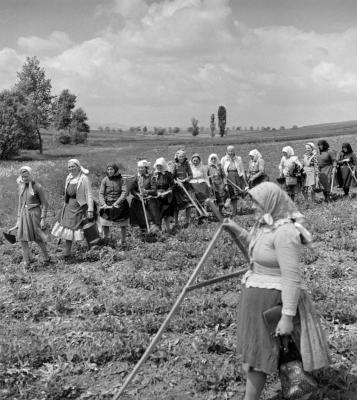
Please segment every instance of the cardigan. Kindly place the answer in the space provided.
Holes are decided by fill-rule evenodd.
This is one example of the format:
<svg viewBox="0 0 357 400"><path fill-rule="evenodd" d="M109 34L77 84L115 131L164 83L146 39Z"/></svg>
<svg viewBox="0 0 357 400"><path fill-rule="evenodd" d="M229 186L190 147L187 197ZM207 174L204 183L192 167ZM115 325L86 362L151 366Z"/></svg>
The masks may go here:
<svg viewBox="0 0 357 400"><path fill-rule="evenodd" d="M233 161L236 168L239 176L244 176L244 167L242 159L240 156L234 156L233 160L227 153L226 155L222 157L221 162L222 167L225 174L228 175L228 168L231 162Z"/></svg>
<svg viewBox="0 0 357 400"><path fill-rule="evenodd" d="M120 176L122 175L117 175L110 179L108 176L104 177L101 183L99 194L99 202L101 207L104 207L106 205L117 205L124 200L127 196L127 188L125 180Z"/></svg>
<svg viewBox="0 0 357 400"><path fill-rule="evenodd" d="M94 207L93 196L92 192L91 183L87 175L86 175L82 173L79 177L77 184L76 191L76 199L78 203L82 206L85 204L89 205L88 206L88 212L93 212ZM65 188L65 193L67 190L67 188L70 183L71 179L71 175L68 175L66 179Z"/></svg>

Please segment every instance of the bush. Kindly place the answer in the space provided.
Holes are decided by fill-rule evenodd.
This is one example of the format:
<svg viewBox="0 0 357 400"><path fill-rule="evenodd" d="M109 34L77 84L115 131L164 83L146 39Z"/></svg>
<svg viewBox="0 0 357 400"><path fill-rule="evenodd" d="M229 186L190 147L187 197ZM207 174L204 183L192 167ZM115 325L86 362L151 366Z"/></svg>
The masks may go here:
<svg viewBox="0 0 357 400"><path fill-rule="evenodd" d="M66 145L71 143L71 136L69 132L68 131L60 130L55 135L55 140L56 142L61 144Z"/></svg>
<svg viewBox="0 0 357 400"><path fill-rule="evenodd" d="M86 143L88 138L88 134L87 132L79 131L76 130L73 134L72 132L72 142L75 144L81 144Z"/></svg>

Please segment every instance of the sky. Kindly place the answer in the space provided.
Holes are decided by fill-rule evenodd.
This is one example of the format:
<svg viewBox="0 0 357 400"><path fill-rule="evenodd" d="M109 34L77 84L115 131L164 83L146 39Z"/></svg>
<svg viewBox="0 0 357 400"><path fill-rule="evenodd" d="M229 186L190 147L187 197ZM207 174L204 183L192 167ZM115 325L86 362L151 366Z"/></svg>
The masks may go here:
<svg viewBox="0 0 357 400"><path fill-rule="evenodd" d="M85 109L92 127L108 124L120 126L189 126L192 117L199 119L199 125L208 126L210 115L217 112L219 104L227 108L227 122L229 126L269 126L274 127L323 123L357 119L357 1L352 0L89 0L0 0L0 90L12 88L27 57L37 56L51 81L54 94L59 94L64 88L77 95L77 105Z"/></svg>

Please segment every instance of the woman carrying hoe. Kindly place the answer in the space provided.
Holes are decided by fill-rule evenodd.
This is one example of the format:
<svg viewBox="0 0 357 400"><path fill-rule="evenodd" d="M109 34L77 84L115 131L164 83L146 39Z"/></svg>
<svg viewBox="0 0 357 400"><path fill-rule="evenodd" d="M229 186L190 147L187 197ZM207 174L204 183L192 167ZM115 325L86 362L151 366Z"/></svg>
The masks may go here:
<svg viewBox="0 0 357 400"><path fill-rule="evenodd" d="M247 374L246 388L244 400L258 400L265 384L267 376L278 371L280 336L290 335L300 351L304 370L311 371L327 366L329 362L326 340L320 324L318 316L303 283L299 263L299 253L302 246L300 234L305 231L294 222L304 218L297 210L295 205L285 192L277 185L271 182L264 182L248 191L255 206L256 222L250 233L231 220L224 221L224 228L234 233L242 244L247 247L250 260L250 268L243 278L238 317L238 350L242 356L243 368ZM275 337L264 322L263 313L278 305L282 306L280 319L275 328Z"/></svg>

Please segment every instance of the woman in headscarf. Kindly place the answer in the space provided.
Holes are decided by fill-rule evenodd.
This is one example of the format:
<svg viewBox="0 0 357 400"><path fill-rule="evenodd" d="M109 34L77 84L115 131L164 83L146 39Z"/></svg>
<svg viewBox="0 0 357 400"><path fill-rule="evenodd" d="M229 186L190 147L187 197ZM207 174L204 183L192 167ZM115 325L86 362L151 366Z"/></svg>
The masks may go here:
<svg viewBox="0 0 357 400"><path fill-rule="evenodd" d="M282 149L282 157L279 165L280 177L285 178L285 182L286 190L290 198L294 201L296 193L298 181L296 176L301 172L302 166L297 156L294 155L294 151L291 146L287 146Z"/></svg>
<svg viewBox="0 0 357 400"><path fill-rule="evenodd" d="M256 222L250 234L231 220L224 222L224 228L234 233L247 250L250 260L250 268L242 280L242 291L239 303L238 322L238 350L242 356L243 368L247 374L245 400L256 400L260 398L267 376L276 372L278 368L280 336L290 335L300 351L304 370L311 371L326 367L329 363L328 350L325 337L318 316L304 285L300 265L299 256L303 242L311 242L311 236L301 223L305 220L286 193L277 184L270 182L264 182L248 191L256 208ZM281 312L277 319L278 323L271 328L265 324L263 313L281 305Z"/></svg>
<svg viewBox="0 0 357 400"><path fill-rule="evenodd" d="M42 251L45 263L50 262L50 257L47 251L46 241L47 237L43 230L45 229L45 222L48 206L47 196L42 186L33 179L31 167L26 166L20 167L19 175L17 179L18 189L18 202L17 223L10 231L17 229L17 239L21 244L25 268L31 263L30 255L29 242L36 242Z"/></svg>
<svg viewBox="0 0 357 400"><path fill-rule="evenodd" d="M323 188L323 193L327 203L330 199L331 185L335 185L335 178L337 167L336 153L330 150L328 142L325 140L319 140L318 142L319 154L318 158L319 174L319 181Z"/></svg>
<svg viewBox="0 0 357 400"><path fill-rule="evenodd" d="M217 154L213 153L208 156L208 164L207 175L216 200L216 202L219 208L220 212L222 212L226 198L227 193L226 188L227 183L225 174L221 165L218 158Z"/></svg>
<svg viewBox="0 0 357 400"><path fill-rule="evenodd" d="M130 192L133 196L130 206L130 224L139 226L142 232L148 229L147 224L153 223L153 230L158 231L160 221L157 200L154 198L157 194L157 188L155 179L153 179L153 175L149 172L149 162L145 160L142 160L137 163L137 174L135 179L131 185ZM145 215L145 211L148 221L146 223ZM144 202L145 210L143 207L143 200Z"/></svg>
<svg viewBox="0 0 357 400"><path fill-rule="evenodd" d="M240 156L236 155L234 146L230 145L227 148L227 154L221 158L221 163L222 167L227 179L229 195L233 209L232 216L237 215L237 210L238 200L245 192L248 187L245 176L245 172L243 162Z"/></svg>
<svg viewBox="0 0 357 400"><path fill-rule="evenodd" d="M344 194L347 196L352 185L356 186L355 169L357 163L357 159L355 154L352 149L351 145L348 143L343 143L341 151L337 162L338 166L338 176L339 186L343 188Z"/></svg>
<svg viewBox="0 0 357 400"><path fill-rule="evenodd" d="M194 191L197 200L202 206L206 199L210 197L210 186L207 174L207 171L204 165L202 164L200 154L196 153L191 157L190 164L192 174L192 178L189 182Z"/></svg>
<svg viewBox="0 0 357 400"><path fill-rule="evenodd" d="M265 164L261 154L257 149L254 149L250 151L249 156L250 158L248 170L248 183L250 188L251 188L268 179L267 175L265 173Z"/></svg>
<svg viewBox="0 0 357 400"><path fill-rule="evenodd" d="M129 224L129 219L130 213L129 204L127 200L127 188L126 183L119 171L119 166L115 163L108 163L106 170L106 177L104 177L101 183L99 192L100 218L100 224L103 228L104 238L109 238L109 228L116 223L121 227L121 242L124 247L126 244L127 228Z"/></svg>
<svg viewBox="0 0 357 400"><path fill-rule="evenodd" d="M157 201L159 210L160 228L161 230L162 220L164 220L166 232L170 232L170 220L174 217L175 209L175 205L173 193L174 184L174 180L171 172L168 171L168 167L165 159L161 157L157 159L154 165L154 178L156 182L157 190Z"/></svg>
<svg viewBox="0 0 357 400"><path fill-rule="evenodd" d="M303 192L304 197L307 202L311 201L313 203L315 199L315 193L314 189L318 186L319 174L318 160L314 144L311 142L305 144L305 153L303 157L302 164L304 176L302 194Z"/></svg>
<svg viewBox="0 0 357 400"><path fill-rule="evenodd" d="M65 240L65 249L64 258L70 258L72 246L73 241L80 241L84 239L84 234L82 228L85 218L92 219L94 215L94 204L90 179L88 178L89 171L83 167L77 159L70 159L68 162L68 175L65 184L65 194L64 205L56 222L52 230L52 235L58 238Z"/></svg>
<svg viewBox="0 0 357 400"><path fill-rule="evenodd" d="M174 180L184 185L185 189L189 192L192 192L192 189L189 183L193 176L191 168L186 156L186 152L183 150L178 150L175 155L172 173ZM190 200L184 191L177 182L174 188L174 194L176 206L175 213L175 224L178 225L179 210L185 210L185 225L183 226L188 226L190 219L191 207L192 205Z"/></svg>

